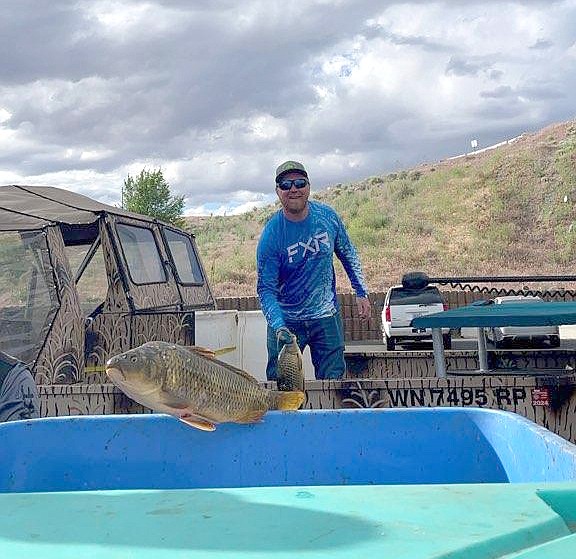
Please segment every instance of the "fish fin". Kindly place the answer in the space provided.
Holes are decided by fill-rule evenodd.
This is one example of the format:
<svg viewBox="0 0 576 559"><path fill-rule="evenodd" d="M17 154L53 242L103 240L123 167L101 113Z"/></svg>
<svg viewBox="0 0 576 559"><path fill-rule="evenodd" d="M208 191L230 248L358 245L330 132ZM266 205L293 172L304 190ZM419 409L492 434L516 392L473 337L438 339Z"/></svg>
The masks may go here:
<svg viewBox="0 0 576 559"><path fill-rule="evenodd" d="M178 418L185 423L200 430L207 431L213 431L217 428L214 424L206 420L193 416L184 416Z"/></svg>
<svg viewBox="0 0 576 559"><path fill-rule="evenodd" d="M203 356L210 359L214 359L216 355L216 353L214 350L200 346L188 346L187 349Z"/></svg>
<svg viewBox="0 0 576 559"><path fill-rule="evenodd" d="M214 354L216 355L220 355L231 352L236 350L236 346L228 346L230 347L225 347L214 350Z"/></svg>
<svg viewBox="0 0 576 559"><path fill-rule="evenodd" d="M305 397L305 393L300 391L291 391L287 392L277 392L278 396L278 410L296 410L300 408L304 401Z"/></svg>
<svg viewBox="0 0 576 559"><path fill-rule="evenodd" d="M220 348L215 350L201 346L188 346L188 349L206 357L214 359L216 356L228 353L237 350L236 346L231 346Z"/></svg>
<svg viewBox="0 0 576 559"><path fill-rule="evenodd" d="M266 410L262 411L263 410L252 410L247 412L241 417L237 419L237 423L255 423L261 421L262 417L266 412Z"/></svg>

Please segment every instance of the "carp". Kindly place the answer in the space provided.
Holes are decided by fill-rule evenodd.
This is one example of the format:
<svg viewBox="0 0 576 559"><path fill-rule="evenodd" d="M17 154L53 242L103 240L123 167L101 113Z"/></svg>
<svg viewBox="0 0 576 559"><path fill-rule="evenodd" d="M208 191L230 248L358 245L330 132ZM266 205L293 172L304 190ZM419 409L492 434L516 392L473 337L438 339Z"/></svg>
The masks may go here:
<svg viewBox="0 0 576 559"><path fill-rule="evenodd" d="M278 356L277 363L277 388L281 391L297 391L304 392L304 383L303 360L302 353L297 342L297 335L291 334L292 340L290 343L283 345Z"/></svg>
<svg viewBox="0 0 576 559"><path fill-rule="evenodd" d="M106 364L106 373L112 383L135 401L155 411L172 415L192 426L207 431L213 431L218 423L230 422L239 423L252 423L260 421L263 415L270 410L298 410L304 399L304 394L299 391L280 392L267 389L261 386L256 379L246 372L216 359L212 350L195 346L187 347L163 341L152 341L110 358Z"/></svg>

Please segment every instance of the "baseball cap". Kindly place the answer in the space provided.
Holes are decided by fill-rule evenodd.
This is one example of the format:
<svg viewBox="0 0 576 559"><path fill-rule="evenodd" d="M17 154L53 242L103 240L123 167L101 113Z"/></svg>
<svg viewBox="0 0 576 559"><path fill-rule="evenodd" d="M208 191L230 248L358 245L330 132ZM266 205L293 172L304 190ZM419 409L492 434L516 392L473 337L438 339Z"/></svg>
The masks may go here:
<svg viewBox="0 0 576 559"><path fill-rule="evenodd" d="M308 178L308 175L302 163L294 161L286 161L276 168L276 184L281 180L282 176L290 172L297 172Z"/></svg>

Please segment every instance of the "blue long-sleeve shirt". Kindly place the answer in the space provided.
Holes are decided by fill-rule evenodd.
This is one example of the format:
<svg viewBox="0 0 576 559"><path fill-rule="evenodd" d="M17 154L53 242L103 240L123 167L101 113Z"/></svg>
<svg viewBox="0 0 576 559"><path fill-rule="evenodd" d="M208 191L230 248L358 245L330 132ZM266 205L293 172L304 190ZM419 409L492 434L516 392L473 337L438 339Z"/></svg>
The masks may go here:
<svg viewBox="0 0 576 559"><path fill-rule="evenodd" d="M357 297L367 297L367 290L357 252L349 237L339 216L331 207L309 200L309 214L304 220L295 222L286 219L282 210L273 215L264 228L257 249L257 261L258 275L257 290L263 312L271 328L276 329L283 326L289 321L316 319L331 316L338 311L333 254L337 256L342 263Z"/></svg>

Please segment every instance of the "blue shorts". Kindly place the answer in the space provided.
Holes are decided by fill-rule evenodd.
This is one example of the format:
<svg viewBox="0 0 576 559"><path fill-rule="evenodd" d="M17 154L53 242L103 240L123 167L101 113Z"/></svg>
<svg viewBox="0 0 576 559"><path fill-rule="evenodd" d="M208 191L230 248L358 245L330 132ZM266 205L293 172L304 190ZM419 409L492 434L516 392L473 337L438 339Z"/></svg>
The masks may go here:
<svg viewBox="0 0 576 559"><path fill-rule="evenodd" d="M315 372L315 379L339 379L344 376L346 368L344 357L344 341L342 321L339 312L331 317L301 321L294 323L290 322L286 323L287 328L297 336L299 346L303 351L306 346L310 347L311 357ZM277 380L277 368L278 346L275 332L268 325L267 336L268 360L266 372L267 380Z"/></svg>

